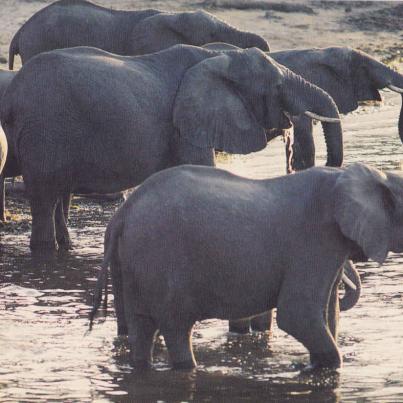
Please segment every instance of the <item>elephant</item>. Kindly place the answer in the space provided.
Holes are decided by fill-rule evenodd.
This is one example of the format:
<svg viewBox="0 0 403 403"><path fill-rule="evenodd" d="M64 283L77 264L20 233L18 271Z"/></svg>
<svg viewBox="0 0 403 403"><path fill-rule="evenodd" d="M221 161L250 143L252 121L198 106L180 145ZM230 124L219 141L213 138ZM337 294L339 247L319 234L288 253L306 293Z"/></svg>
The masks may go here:
<svg viewBox="0 0 403 403"><path fill-rule="evenodd" d="M0 221L5 222L5 200L4 202L5 194L5 179L6 175L3 171L7 155L7 141L5 135L0 128ZM1 100L6 89L14 77L16 73L14 72L4 70L0 70L0 100Z"/></svg>
<svg viewBox="0 0 403 403"><path fill-rule="evenodd" d="M327 48L320 48L271 52L270 56L279 63L326 91L335 101L340 113L345 114L357 109L360 101L381 101L382 98L378 90L388 88L403 95L403 75L395 71L364 52L347 47L331 47ZM289 170L301 170L315 165L315 148L313 138L312 116L292 117L294 129L294 143L292 147L292 157L289 152L290 146L286 146L287 161L291 160ZM214 50L233 50L237 48L233 45L221 43L207 44L205 47ZM403 101L398 126L400 137L403 143ZM276 130L269 132L268 141L282 133ZM327 130L326 123L322 123L323 129Z"/></svg>
<svg viewBox="0 0 403 403"><path fill-rule="evenodd" d="M276 307L278 326L303 344L310 353L311 368L339 368L342 364L342 358L337 346L338 310L337 289L345 261L361 255L382 264L390 251L403 252L403 175L385 172L357 163L346 168L316 167L273 179L255 180L240 177L223 170L200 166L186 166L174 167L155 174L146 180L115 213L107 227L104 246L104 258L98 277L90 319L90 328L101 301L110 266L118 327L127 327L132 364L143 368L150 365L154 334L159 330L165 339L173 368L193 368L196 363L192 352L191 335L194 322L214 318L230 320L252 316Z"/></svg>
<svg viewBox="0 0 403 403"><path fill-rule="evenodd" d="M336 126L336 136L328 138L328 165L340 165L342 161L342 131L337 108L330 96L272 60L258 48L222 53L187 45L176 45L166 50L145 56L129 57L114 55L99 49L84 47L56 50L40 54L24 65L8 87L4 96L7 100L1 111L1 122L7 137L9 153L5 169L12 177L22 174L31 208L32 220L31 249L41 251L72 248L66 222L71 193L111 193L136 186L153 173L168 167L187 163L203 165L214 165L214 149L219 148L231 153L249 153L266 147L266 129L291 127L287 114L315 113ZM253 77L253 86L248 82Z"/></svg>
<svg viewBox="0 0 403 403"><path fill-rule="evenodd" d="M19 53L23 64L37 54L51 50L79 46L87 46L99 48L115 54L131 56L156 52L177 44L186 44L200 46L210 42L225 42L233 44L241 48L257 47L265 51L270 51L267 41L257 34L239 30L205 11L185 12L165 12L151 9L131 11L115 10L104 8L83 0L60 0L42 9L35 14L20 28L11 41L9 49L9 70L13 69L15 55Z"/></svg>

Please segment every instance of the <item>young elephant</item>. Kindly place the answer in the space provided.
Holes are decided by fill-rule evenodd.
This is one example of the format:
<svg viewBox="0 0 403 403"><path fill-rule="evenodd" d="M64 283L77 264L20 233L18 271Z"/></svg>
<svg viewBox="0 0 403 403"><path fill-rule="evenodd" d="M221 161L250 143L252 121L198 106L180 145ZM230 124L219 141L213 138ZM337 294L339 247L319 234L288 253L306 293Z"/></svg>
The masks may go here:
<svg viewBox="0 0 403 403"><path fill-rule="evenodd" d="M43 52L24 65L4 93L7 101L2 107L1 120L9 145L9 154L5 169L14 176L22 174L31 206L32 224L31 249L54 250L57 246L70 249L71 245L66 223L71 193L111 193L136 186L153 173L172 166L187 163L203 165L214 165L214 149L218 148L230 153L249 153L266 147L266 128L289 128L290 122L285 114L317 113L337 127L328 140L328 164L338 166L342 161L342 132L337 109L332 99L324 92L276 63L257 48L222 53L186 45L177 45L164 51L144 56L130 57L117 56L98 49L82 47Z"/></svg>
<svg viewBox="0 0 403 403"><path fill-rule="evenodd" d="M249 180L215 168L188 166L173 168L154 175L142 184L112 218L105 235L105 257L98 280L94 306L90 317L91 323L99 305L110 264L118 325L122 328L127 326L134 365L150 365L154 333L159 329L164 337L174 369L195 366L191 342L192 327L195 322L210 318L233 319L251 316L277 307L277 319L279 327L300 341L310 352L311 364L315 367L339 367L343 361L337 347L337 289L343 264L348 259L362 253L382 264L389 251L403 252L403 178L393 173L384 173L361 164L355 164L346 169L328 168L313 168L296 174L268 180Z"/></svg>
<svg viewBox="0 0 403 403"><path fill-rule="evenodd" d="M223 21L204 11L188 12L164 12L152 9L131 11L115 10L99 6L83 0L60 0L40 10L24 23L12 39L9 50L9 69L13 69L15 55L20 54L23 64L37 54L50 50L81 46L89 46L99 48L116 54L132 56L156 52L177 44L186 44L200 46L210 42L226 42L242 48L258 47L262 50L269 51L269 45L261 36L248 32L239 30Z"/></svg>

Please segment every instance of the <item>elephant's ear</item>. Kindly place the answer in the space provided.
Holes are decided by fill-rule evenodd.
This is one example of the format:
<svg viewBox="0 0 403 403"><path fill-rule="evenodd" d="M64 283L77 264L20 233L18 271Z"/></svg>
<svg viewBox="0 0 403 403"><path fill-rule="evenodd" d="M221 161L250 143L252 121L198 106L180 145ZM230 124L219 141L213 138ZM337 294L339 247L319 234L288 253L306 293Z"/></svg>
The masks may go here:
<svg viewBox="0 0 403 403"><path fill-rule="evenodd" d="M334 190L335 206L335 218L342 232L345 236L358 244L362 249L366 256L381 264L385 261L390 246L389 237L394 206L394 197L388 186L387 177L382 172L358 163L351 166L344 171L337 180Z"/></svg>
<svg viewBox="0 0 403 403"><path fill-rule="evenodd" d="M267 143L264 127L260 126L255 117L236 89L234 79L230 73L230 58L224 54L203 61L189 69L184 76L179 88L175 101L173 115L173 122L181 137L195 146L202 148L213 148L225 151L229 153L236 153L245 154L263 149Z"/></svg>

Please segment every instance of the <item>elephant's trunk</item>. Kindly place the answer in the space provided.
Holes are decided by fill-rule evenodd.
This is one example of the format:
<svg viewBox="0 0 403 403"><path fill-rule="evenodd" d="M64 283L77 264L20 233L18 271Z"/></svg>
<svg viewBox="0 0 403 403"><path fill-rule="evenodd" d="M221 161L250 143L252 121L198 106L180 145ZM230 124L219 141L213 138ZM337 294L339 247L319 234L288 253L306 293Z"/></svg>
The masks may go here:
<svg viewBox="0 0 403 403"><path fill-rule="evenodd" d="M238 31L235 39L230 41L225 41L244 49L255 47L267 52L271 51L268 43L265 39L258 35L253 33L247 32L242 32Z"/></svg>
<svg viewBox="0 0 403 403"><path fill-rule="evenodd" d="M344 266L344 273L343 277L346 276L348 280L354 284L355 288L351 287L344 281L345 289L345 293L344 297L340 299L340 310L345 311L350 309L355 306L359 299L361 294L361 282L359 274L354 265L349 259Z"/></svg>
<svg viewBox="0 0 403 403"><path fill-rule="evenodd" d="M384 64L379 62L372 58L366 57L368 69L368 73L373 81L374 84L377 89L388 88L393 91L402 94L402 104L401 108L398 128L401 141L403 142L403 75L392 69Z"/></svg>
<svg viewBox="0 0 403 403"><path fill-rule="evenodd" d="M401 107L399 119L398 128L399 135L402 142L403 144L403 75L391 70L391 72L389 75L389 81L386 86L393 91L401 94L402 98L402 102Z"/></svg>
<svg viewBox="0 0 403 403"><path fill-rule="evenodd" d="M332 98L324 91L318 87L308 82L301 77L288 70L286 74L287 85L282 86L283 95L282 98L284 103L285 109L295 116L305 114L310 117L322 121L327 149L327 166L341 166L343 161L343 139L339 113L336 105Z"/></svg>

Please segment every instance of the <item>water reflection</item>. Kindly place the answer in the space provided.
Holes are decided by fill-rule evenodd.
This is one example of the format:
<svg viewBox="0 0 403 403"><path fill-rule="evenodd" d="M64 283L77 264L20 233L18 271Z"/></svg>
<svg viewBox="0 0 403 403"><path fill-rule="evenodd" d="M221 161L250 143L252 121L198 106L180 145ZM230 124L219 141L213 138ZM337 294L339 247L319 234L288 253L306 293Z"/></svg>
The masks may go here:
<svg viewBox="0 0 403 403"><path fill-rule="evenodd" d="M291 337L275 328L273 336L254 334L241 337L228 335L226 322L211 320L196 324L193 340L198 369L190 373L169 371L167 352L162 342L156 347L154 369L148 372L133 372L129 366L126 340L115 338L116 328L111 299L106 318L98 317L93 331L87 335L87 316L92 290L103 251L103 231L118 203L97 203L75 200L72 211L72 238L75 248L73 252L59 255L52 261L35 260L29 252L28 206L17 200L9 209L20 208L20 220L25 223L18 231L8 229L1 234L0 283L0 401L106 401L119 402L170 401L268 401L335 402L362 399L381 401L403 401L403 362L401 358L403 322L403 256L396 255L389 258L382 269L371 263L359 266L363 284L362 297L356 308L342 315L339 341L345 365L341 372L314 376L301 376L299 368L308 362L307 351ZM397 122L401 98L388 95L387 105L381 108L371 107L344 120L346 152L346 162L363 161L385 169L398 169L403 158L401 145L397 133ZM221 165L236 173L259 178L283 174L285 169L284 146L279 139L263 152L244 158L235 157ZM315 129L318 148L318 164L324 164L325 150L317 125Z"/></svg>

